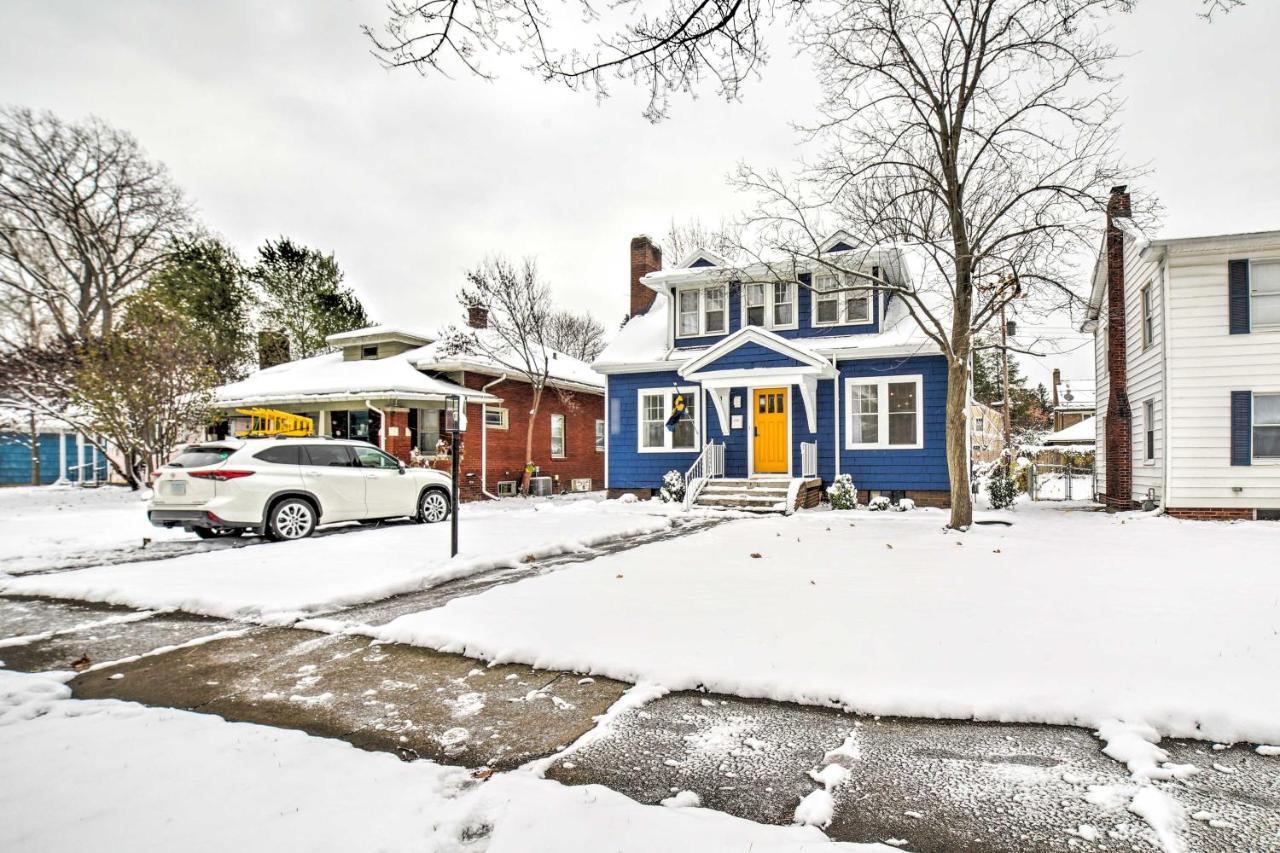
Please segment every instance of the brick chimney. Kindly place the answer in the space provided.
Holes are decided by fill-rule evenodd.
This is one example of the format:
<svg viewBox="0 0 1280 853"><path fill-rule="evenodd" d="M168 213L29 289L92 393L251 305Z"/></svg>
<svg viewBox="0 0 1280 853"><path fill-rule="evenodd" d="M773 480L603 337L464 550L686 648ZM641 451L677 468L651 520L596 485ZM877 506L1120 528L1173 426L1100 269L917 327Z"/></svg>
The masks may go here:
<svg viewBox="0 0 1280 853"><path fill-rule="evenodd" d="M1106 492L1104 499L1108 510L1128 510L1134 507L1132 496L1132 414L1127 391L1127 371L1124 256L1125 237L1116 220L1131 218L1131 201L1126 185L1112 188L1107 208L1105 244L1106 260L1108 393L1108 406L1104 427L1106 478Z"/></svg>
<svg viewBox="0 0 1280 853"><path fill-rule="evenodd" d="M476 329L485 329L488 325L488 317L489 311L487 307L479 305L470 305L468 309L467 323L469 327Z"/></svg>
<svg viewBox="0 0 1280 853"><path fill-rule="evenodd" d="M634 316L646 313L656 297L656 293L639 282L644 275L662 270L662 255L661 248L655 245L648 236L641 235L632 239L630 245L630 300L629 315Z"/></svg>
<svg viewBox="0 0 1280 853"><path fill-rule="evenodd" d="M1059 386L1061 382L1061 369L1055 368L1052 373L1052 402L1055 408L1059 405Z"/></svg>

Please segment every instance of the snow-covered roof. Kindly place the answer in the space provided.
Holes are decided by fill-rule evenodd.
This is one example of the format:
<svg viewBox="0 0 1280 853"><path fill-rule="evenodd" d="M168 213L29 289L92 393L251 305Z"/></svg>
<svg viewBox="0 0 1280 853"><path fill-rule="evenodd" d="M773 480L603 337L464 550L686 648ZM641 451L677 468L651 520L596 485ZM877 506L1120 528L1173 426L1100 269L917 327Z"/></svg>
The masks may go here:
<svg viewBox="0 0 1280 853"><path fill-rule="evenodd" d="M670 338L670 289L672 285L741 280L754 273L767 277L771 274L766 264L745 268L722 268L704 267L666 270L644 276L643 283L660 293L646 313L632 317L591 366L602 373L677 366L706 352L709 347L673 347ZM810 336L787 339L792 343L820 353L833 353L842 358L936 353L937 346L923 331L910 314L902 296L890 293L878 333L840 334L834 329L814 329ZM947 298L941 291L944 285L928 274L928 254L910 246L890 246L868 250L879 265L904 286L912 287L927 304L935 309ZM944 320L950 316L947 311L933 311Z"/></svg>
<svg viewBox="0 0 1280 853"><path fill-rule="evenodd" d="M505 350L491 330L469 329L467 333L486 338L484 349L490 354L468 351L460 353L451 352L449 341L439 340L405 354L418 368L426 370L468 370L497 375L504 373L512 374L522 368L522 361L513 354L506 356L501 355ZM605 384L604 377L585 362L549 348L550 355L548 375L553 384L593 391L603 391Z"/></svg>
<svg viewBox="0 0 1280 853"><path fill-rule="evenodd" d="M1058 410L1091 410L1096 409L1096 381L1092 379L1062 379L1058 386Z"/></svg>
<svg viewBox="0 0 1280 853"><path fill-rule="evenodd" d="M330 400L389 398L408 400L441 400L460 394L476 402L497 402L497 397L430 376L415 368L410 356L421 350L412 350L402 354L381 359L344 360L342 353L336 352L285 363L253 373L243 380L222 386L215 390L215 403L225 407L274 404L300 404Z"/></svg>
<svg viewBox="0 0 1280 853"><path fill-rule="evenodd" d="M421 346L435 341L435 336L420 332L382 325L376 325L326 336L326 341L330 346L339 347L368 343L387 341L401 342L413 346Z"/></svg>
<svg viewBox="0 0 1280 853"><path fill-rule="evenodd" d="M1046 445L1080 445L1085 444L1092 445L1096 443L1096 429L1095 418L1090 417L1046 436L1042 443Z"/></svg>

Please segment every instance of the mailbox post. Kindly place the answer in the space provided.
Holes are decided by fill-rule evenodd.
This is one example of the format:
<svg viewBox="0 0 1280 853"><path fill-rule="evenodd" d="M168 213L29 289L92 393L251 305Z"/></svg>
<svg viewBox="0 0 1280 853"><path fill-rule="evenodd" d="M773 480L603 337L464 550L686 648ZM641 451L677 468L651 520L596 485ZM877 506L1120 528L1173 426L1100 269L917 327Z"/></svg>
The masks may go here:
<svg viewBox="0 0 1280 853"><path fill-rule="evenodd" d="M460 448L460 435L465 432L466 424L465 402L463 396L459 395L453 398L453 407L449 412L447 427L450 433L451 445L451 498L450 502L451 544L451 557L456 556L458 550L459 470Z"/></svg>

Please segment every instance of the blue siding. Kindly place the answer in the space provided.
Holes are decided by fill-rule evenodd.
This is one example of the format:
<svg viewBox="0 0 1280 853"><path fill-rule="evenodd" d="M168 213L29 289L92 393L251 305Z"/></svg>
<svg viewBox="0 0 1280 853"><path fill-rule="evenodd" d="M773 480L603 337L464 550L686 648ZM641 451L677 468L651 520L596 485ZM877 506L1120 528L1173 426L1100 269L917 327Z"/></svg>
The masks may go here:
<svg viewBox="0 0 1280 853"><path fill-rule="evenodd" d="M31 485L32 468L28 434L0 433L0 485ZM43 434L39 436L38 449L41 466L41 484L51 484L59 478L59 459L58 434ZM66 445L66 461L69 470L77 464L75 436L67 433L64 437ZM105 479L107 471L107 463L105 458L99 453L99 479ZM90 462L90 451L86 446L84 462ZM91 473L86 469L86 479L91 479ZM71 472L68 477L75 480L75 473Z"/></svg>
<svg viewBox="0 0 1280 853"><path fill-rule="evenodd" d="M790 368L805 366L798 360L752 341L747 341L705 367L701 371L715 371L781 367Z"/></svg>
<svg viewBox="0 0 1280 853"><path fill-rule="evenodd" d="M657 488L666 472L673 470L686 471L697 458L697 451L642 453L638 451L638 392L642 389L671 388L676 385L683 387L698 387L697 383L684 382L673 370L652 372L609 375L608 380L609 410L607 415L608 469L608 484L610 488Z"/></svg>
<svg viewBox="0 0 1280 853"><path fill-rule="evenodd" d="M874 334L879 332L884 300L879 293L873 300L873 322L869 324L813 327L811 323L812 315L811 309L812 293L808 288L800 287L797 300L798 328L775 331L779 336L789 339L819 339L827 337L861 334ZM732 284L729 288L729 325L725 335L714 335L676 338L676 344L679 349L710 346L742 328L742 285ZM671 323L675 322L675 312L671 311L672 318Z"/></svg>
<svg viewBox="0 0 1280 853"><path fill-rule="evenodd" d="M946 458L945 416L947 385L947 368L945 358L940 355L907 358L848 361L839 363L842 410L847 406L843 383L848 378L922 374L923 379L924 413L924 445L921 449L899 450L844 450L844 411L840 412L841 472L852 475L854 486L860 490L948 490L950 486Z"/></svg>
<svg viewBox="0 0 1280 853"><path fill-rule="evenodd" d="M1248 391L1231 391L1230 465L1234 466L1250 466L1252 457L1252 393Z"/></svg>

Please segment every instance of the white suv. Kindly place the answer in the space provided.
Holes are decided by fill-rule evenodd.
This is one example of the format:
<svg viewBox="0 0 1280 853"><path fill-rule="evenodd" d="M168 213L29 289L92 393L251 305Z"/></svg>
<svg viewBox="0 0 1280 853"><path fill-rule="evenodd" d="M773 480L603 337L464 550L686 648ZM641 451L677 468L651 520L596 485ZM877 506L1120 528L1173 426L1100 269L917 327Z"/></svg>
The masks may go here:
<svg viewBox="0 0 1280 853"><path fill-rule="evenodd" d="M265 438L217 441L191 445L157 472L147 516L154 526L187 528L202 538L237 536L250 529L276 539L299 539L309 536L319 524L354 520L362 522L406 516L425 523L442 521L451 513L450 477L433 469L407 468L393 457L363 441L316 438Z"/></svg>

